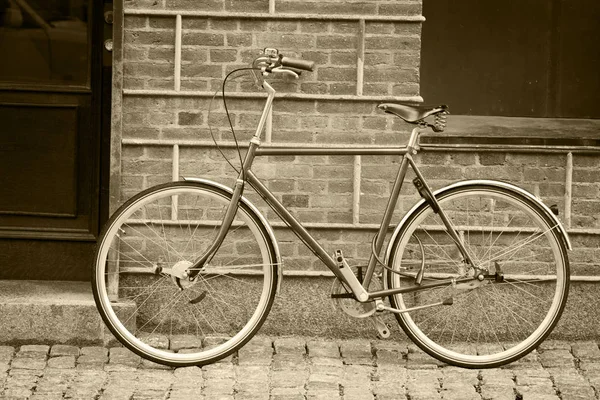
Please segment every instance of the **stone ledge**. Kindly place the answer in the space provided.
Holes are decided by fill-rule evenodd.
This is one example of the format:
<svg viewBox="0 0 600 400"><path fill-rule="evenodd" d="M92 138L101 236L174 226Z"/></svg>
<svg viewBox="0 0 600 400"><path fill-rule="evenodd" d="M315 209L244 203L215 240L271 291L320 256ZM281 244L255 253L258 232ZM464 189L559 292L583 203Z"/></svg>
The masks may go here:
<svg viewBox="0 0 600 400"><path fill-rule="evenodd" d="M441 134L426 134L422 136L421 144L496 144L554 146L574 146L597 147L600 151L600 119L535 118L483 116L448 115L447 130Z"/></svg>
<svg viewBox="0 0 600 400"><path fill-rule="evenodd" d="M0 344L20 345L27 344L63 344L83 346L94 345L117 345L116 341L105 326L95 306L89 282L33 281L0 281ZM331 278L311 278L284 276L280 293L276 298L274 306L259 333L263 335L279 336L284 335L300 335L311 337L345 339L376 339L376 332L370 319L354 319L335 309L330 298ZM550 339L569 340L598 340L600 336L600 313L596 284L578 282L572 284L566 309L558 325L551 335ZM408 341L392 315L385 315L385 321L392 327L392 341Z"/></svg>
<svg viewBox="0 0 600 400"><path fill-rule="evenodd" d="M27 344L25 343L54 342L60 344L107 344L112 338L96 309L89 282L35 281L16 281L0 280L0 343Z"/></svg>

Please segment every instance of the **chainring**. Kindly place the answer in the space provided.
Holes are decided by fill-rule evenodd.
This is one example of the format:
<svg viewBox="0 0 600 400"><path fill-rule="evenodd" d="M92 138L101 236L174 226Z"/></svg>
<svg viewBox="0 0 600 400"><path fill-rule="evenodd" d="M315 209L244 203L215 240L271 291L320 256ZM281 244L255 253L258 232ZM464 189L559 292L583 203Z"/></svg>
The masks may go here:
<svg viewBox="0 0 600 400"><path fill-rule="evenodd" d="M365 318L373 315L376 310L375 302L373 301L365 303L361 303L353 298L342 298L337 297L333 298L334 307L341 310L347 314L355 318ZM338 278L335 278L331 290L331 294L351 294L352 292L346 284L341 282ZM382 286L378 277L374 275L369 286L369 291L374 291L381 290ZM351 267L351 269L356 276L358 267Z"/></svg>

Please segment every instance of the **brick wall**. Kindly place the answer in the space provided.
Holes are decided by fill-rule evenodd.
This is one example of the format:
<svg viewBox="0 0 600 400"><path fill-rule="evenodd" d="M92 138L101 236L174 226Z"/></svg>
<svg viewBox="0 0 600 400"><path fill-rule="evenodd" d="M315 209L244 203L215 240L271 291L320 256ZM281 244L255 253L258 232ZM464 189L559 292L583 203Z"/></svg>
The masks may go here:
<svg viewBox="0 0 600 400"><path fill-rule="evenodd" d="M318 68L296 80L275 80L274 87L285 95L276 100L268 142L300 146L308 144L329 145L404 145L411 127L376 110L378 102L389 100L419 101L419 65L421 18L421 0L395 1L245 1L139 0L126 2L122 52L122 105L118 133L121 145L120 170L113 168L113 179L118 179L120 187L112 192L114 206L144 188L173 179L173 154L178 156L177 170L180 176L200 176L231 185L236 175L211 144L210 127L232 161L236 160L222 102L210 99L226 74L235 68L247 66L263 47L277 47L286 55L314 60ZM330 251L342 248L354 265L368 258L371 238L387 200L399 163L399 156L281 156L256 159L254 171ZM490 178L508 180L533 192L549 204L558 204L561 219L570 211L569 227L576 250L571 255L574 274L596 274L599 221L597 215L600 184L595 180L600 160L596 155L574 154L571 171L566 151L552 153L499 151L439 150L420 153L417 161L435 189L461 179ZM241 142L248 140L259 118L263 97L246 74L227 85L232 121ZM287 270L325 270L321 264L251 192L247 194L273 220ZM419 199L408 175L398 206L395 221ZM572 200L565 197L568 174L572 177Z"/></svg>

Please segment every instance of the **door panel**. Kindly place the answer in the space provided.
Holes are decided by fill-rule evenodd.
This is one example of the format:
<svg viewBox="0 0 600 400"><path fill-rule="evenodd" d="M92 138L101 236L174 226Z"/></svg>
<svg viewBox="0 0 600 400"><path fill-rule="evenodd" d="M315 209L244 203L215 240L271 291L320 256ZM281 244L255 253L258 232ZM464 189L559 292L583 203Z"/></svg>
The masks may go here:
<svg viewBox="0 0 600 400"><path fill-rule="evenodd" d="M0 279L89 280L89 264L99 226L102 126L109 126L102 122L102 96L104 84L110 86L110 79L104 81L101 61L104 24L102 2L87 0L11 0L13 11L0 10L0 53L4 62L0 63L0 185ZM16 16L15 4L21 14ZM0 7L8 0L0 0Z"/></svg>

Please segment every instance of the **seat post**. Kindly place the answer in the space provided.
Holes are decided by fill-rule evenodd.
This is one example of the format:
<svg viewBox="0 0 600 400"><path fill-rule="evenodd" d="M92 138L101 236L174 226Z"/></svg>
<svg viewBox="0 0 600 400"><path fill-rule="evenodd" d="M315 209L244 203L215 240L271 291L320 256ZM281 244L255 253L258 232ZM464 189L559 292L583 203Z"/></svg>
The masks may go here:
<svg viewBox="0 0 600 400"><path fill-rule="evenodd" d="M418 149L419 141L419 136L422 131L426 129L420 126L417 126L412 129L411 134L411 135L407 144L408 153L413 155L413 150L417 150Z"/></svg>

